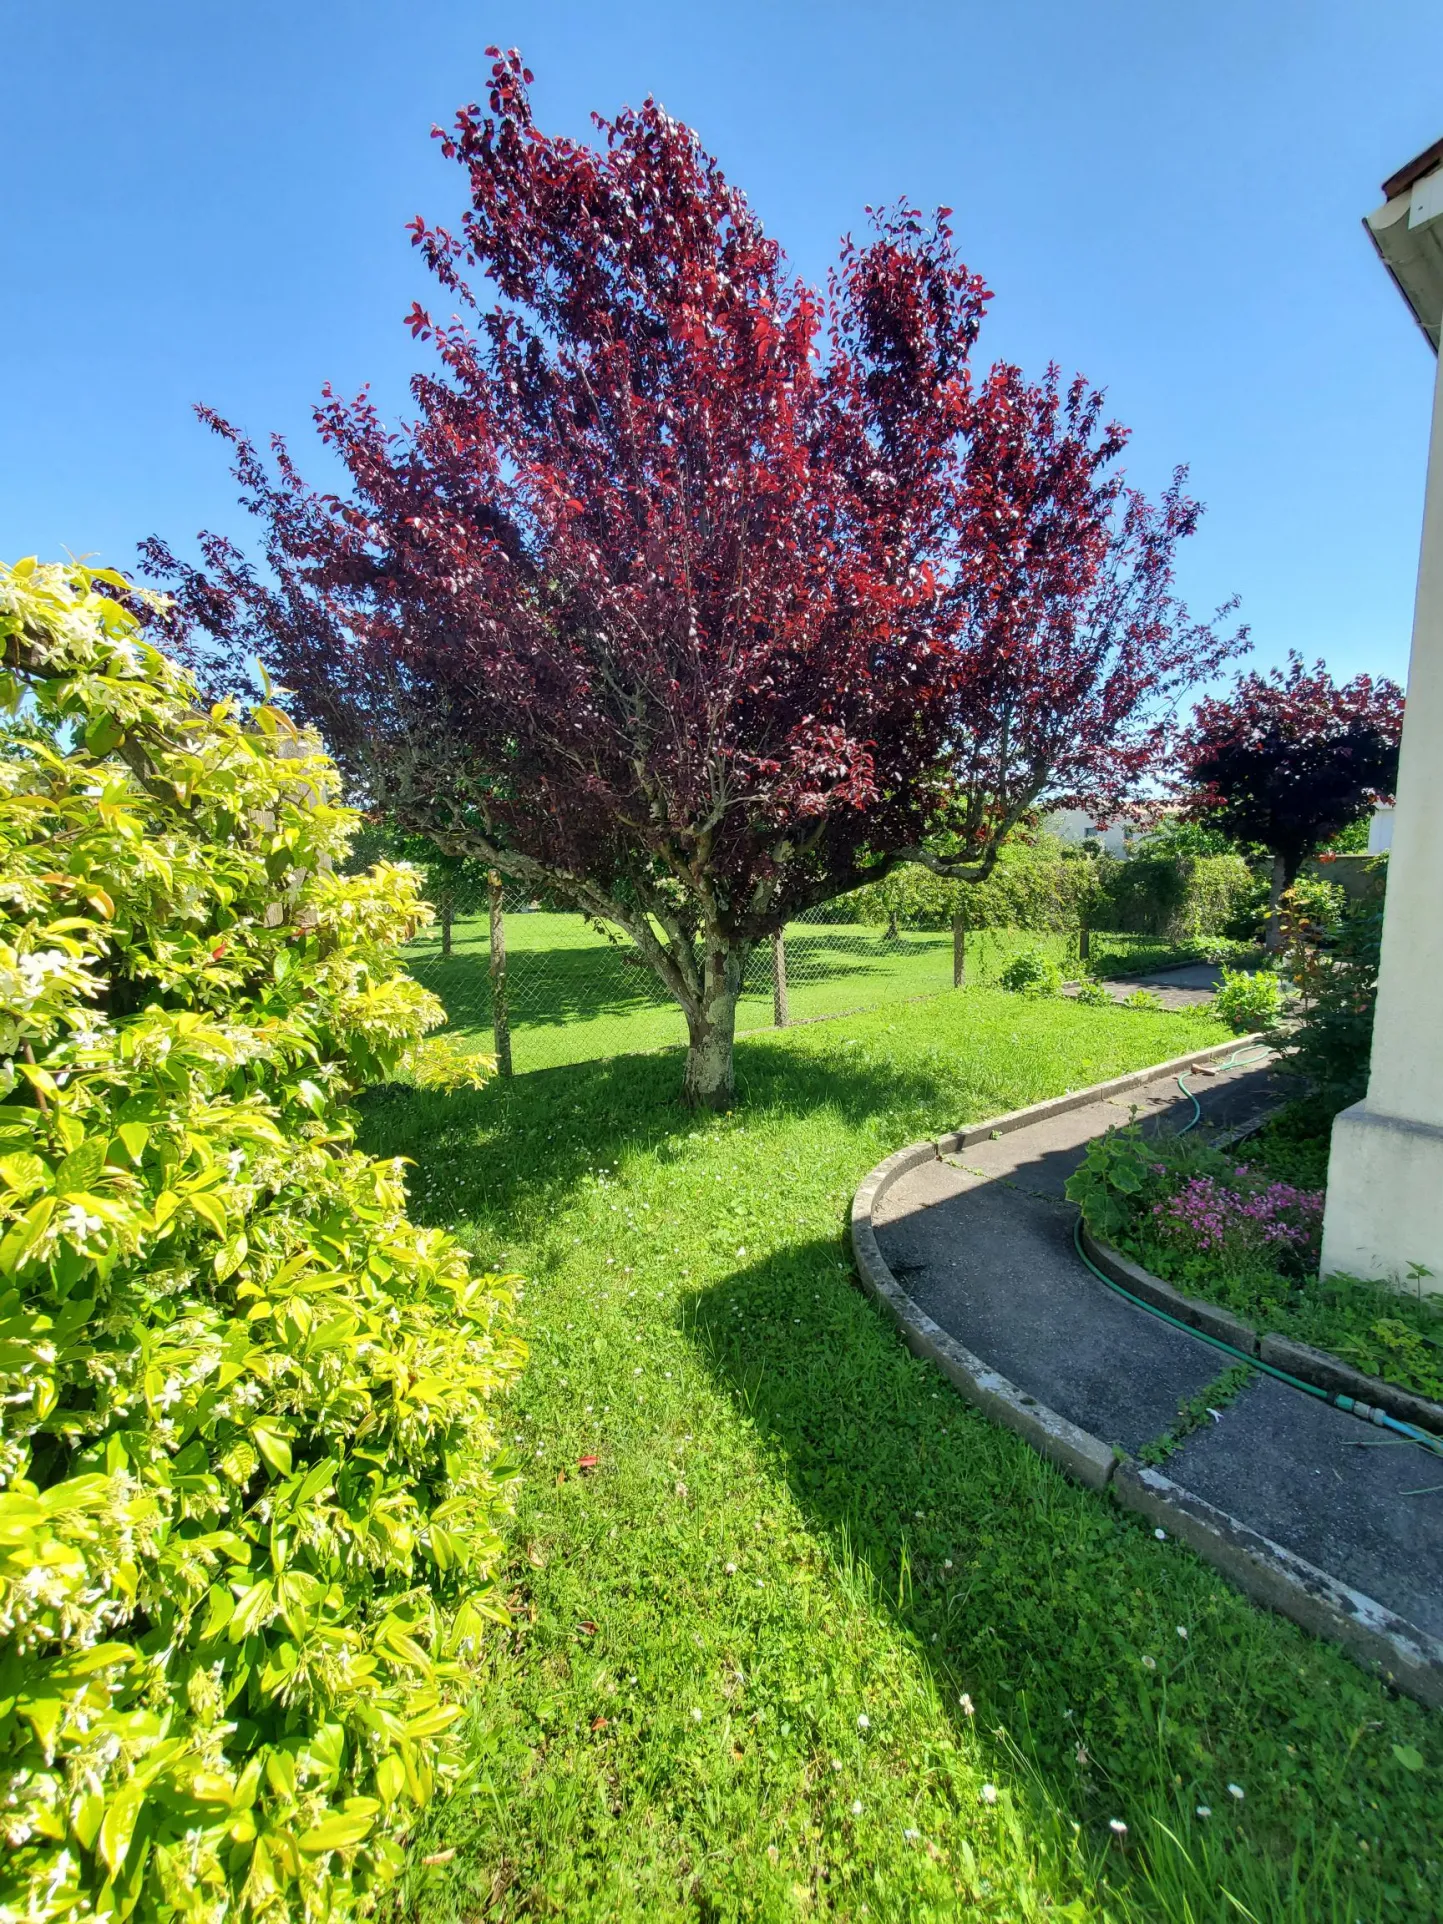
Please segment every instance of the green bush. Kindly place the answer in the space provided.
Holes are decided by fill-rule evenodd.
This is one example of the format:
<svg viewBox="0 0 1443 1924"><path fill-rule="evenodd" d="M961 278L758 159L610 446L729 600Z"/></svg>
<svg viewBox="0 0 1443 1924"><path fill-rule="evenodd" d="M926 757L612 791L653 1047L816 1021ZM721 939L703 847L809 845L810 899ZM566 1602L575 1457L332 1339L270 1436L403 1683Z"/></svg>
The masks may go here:
<svg viewBox="0 0 1443 1924"><path fill-rule="evenodd" d="M1201 854L1165 847L1155 851L1151 837L1127 862L1107 862L1102 874L1103 896L1095 912L1096 926L1159 937L1173 941L1213 937L1247 940L1254 938L1266 901L1266 884L1261 885L1242 856L1234 853Z"/></svg>
<svg viewBox="0 0 1443 1924"><path fill-rule="evenodd" d="M1215 1014L1240 1034L1266 1028L1276 1021L1281 1007L1280 985L1276 975L1264 969L1251 974L1246 971L1224 969L1213 1007Z"/></svg>
<svg viewBox="0 0 1443 1924"><path fill-rule="evenodd" d="M1366 1093L1369 1069L1383 918L1382 907L1367 901L1343 916L1330 949L1292 952L1294 981L1301 994L1300 1014L1283 1046L1290 1068L1309 1078L1312 1105L1320 1112L1322 1123Z"/></svg>
<svg viewBox="0 0 1443 1924"><path fill-rule="evenodd" d="M1062 975L1059 966L1053 961L1036 951L1023 951L1010 960L999 975L999 984L1004 990L1036 996L1047 996L1059 994L1062 984Z"/></svg>
<svg viewBox="0 0 1443 1924"><path fill-rule="evenodd" d="M884 881L839 898L826 909L830 919L885 925L895 916L899 926L922 930L946 929L960 913L972 929L1003 928L1070 933L1084 924L1096 929L1152 935L1170 944L1214 938L1254 941L1267 903L1267 888L1237 853L1199 853L1188 843L1166 844L1152 854L1152 839L1127 861L1069 846L1046 832L1009 842L991 876L984 884L948 881L919 866L905 865Z"/></svg>
<svg viewBox="0 0 1443 1924"><path fill-rule="evenodd" d="M509 1327L516 1279L476 1275L454 1239L408 1222L399 1164L372 1161L353 1148L348 1094L406 1063L435 1078L476 1079L478 1065L426 1062L419 1039L442 1011L396 964L396 943L429 916L407 867L340 875L354 819L319 745L271 705L207 708L107 588L132 599L120 577L30 563L0 571L1 702L11 719L0 760L0 1576L0 1747L8 1850L0 1867L0 1917L334 1918L365 1908L403 1863L401 1841L439 1778L457 1770L453 1740L478 1639L506 1614L496 1575L514 1470L497 1443L494 1399L524 1360Z"/></svg>
<svg viewBox="0 0 1443 1924"><path fill-rule="evenodd" d="M982 884L943 879L920 865L903 865L884 881L836 899L825 911L829 919L884 925L895 915L900 926L923 930L946 929L960 913L970 928L1011 928L1047 932L1073 931L1091 917L1093 905L1099 900L1105 860L1065 845L1049 834L1006 844L993 874Z"/></svg>
<svg viewBox="0 0 1443 1924"><path fill-rule="evenodd" d="M1122 1001L1120 1006L1133 1010L1157 1013L1165 1011L1165 1005L1157 993L1144 987L1138 987Z"/></svg>
<svg viewBox="0 0 1443 1924"><path fill-rule="evenodd" d="M1102 981L1092 977L1085 977L1079 981L1074 999L1082 1005L1099 1007L1110 1006L1114 999Z"/></svg>
<svg viewBox="0 0 1443 1924"><path fill-rule="evenodd" d="M1347 894L1338 882L1304 874L1298 876L1283 896L1283 907L1287 924L1295 939L1303 939L1314 943L1331 941L1336 938L1347 907Z"/></svg>

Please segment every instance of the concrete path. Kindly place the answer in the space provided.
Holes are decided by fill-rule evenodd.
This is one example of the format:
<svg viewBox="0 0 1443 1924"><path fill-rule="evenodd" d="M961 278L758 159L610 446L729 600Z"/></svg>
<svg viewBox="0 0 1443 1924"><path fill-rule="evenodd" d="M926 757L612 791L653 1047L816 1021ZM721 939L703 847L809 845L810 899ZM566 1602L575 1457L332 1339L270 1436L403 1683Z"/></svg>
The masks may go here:
<svg viewBox="0 0 1443 1924"><path fill-rule="evenodd" d="M1220 985L1222 971L1216 964L1196 963L1182 966L1103 979L1103 985L1116 1001L1121 1001L1138 989L1144 988L1154 993L1165 1008L1174 1009L1192 1007L1209 1001ZM1077 984L1071 983L1064 987L1064 994L1075 993Z"/></svg>
<svg viewBox="0 0 1443 1924"><path fill-rule="evenodd" d="M1179 1129L1194 1112L1171 1078L1038 1122L908 1170L879 1197L872 1220L881 1255L904 1292L949 1335L1028 1395L1131 1457L1170 1429L1179 1406L1228 1368L1229 1357L1130 1303L1092 1275L1073 1248L1075 1210L1062 1193L1089 1140L1135 1111L1148 1129ZM1411 1444L1380 1447L1386 1433L1259 1373L1236 1400L1168 1457L1162 1474L1239 1522L1382 1605L1433 1638L1443 1639L1443 1489L1443 1459ZM1190 1075L1210 1134L1235 1125L1279 1099L1273 1072L1265 1067Z"/></svg>

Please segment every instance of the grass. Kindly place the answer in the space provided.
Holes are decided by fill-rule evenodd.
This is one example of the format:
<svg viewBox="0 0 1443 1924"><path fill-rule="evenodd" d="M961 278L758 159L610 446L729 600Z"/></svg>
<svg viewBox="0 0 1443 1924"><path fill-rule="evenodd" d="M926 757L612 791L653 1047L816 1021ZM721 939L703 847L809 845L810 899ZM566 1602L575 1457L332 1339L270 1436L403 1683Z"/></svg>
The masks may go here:
<svg viewBox="0 0 1443 1924"><path fill-rule="evenodd" d="M676 1059L642 1057L529 1076L458 1097L386 1089L366 1104L369 1146L412 1156L416 1213L458 1227L482 1257L524 1270L531 1361L510 1410L527 1475L513 1539L514 1629L489 1652L470 1727L472 1774L432 1814L413 1852L408 1895L417 1919L802 1919L1297 1920L1297 1924L1415 1921L1441 1915L1439 1743L1430 1718L1294 1627L1254 1609L1186 1550L1076 1486L966 1406L906 1347L854 1284L843 1224L852 1189L869 1166L907 1140L1181 1052L1218 1034L1202 1017L1099 1009L974 991L741 1044L736 1112L697 1120L676 1106Z"/></svg>
<svg viewBox="0 0 1443 1924"><path fill-rule="evenodd" d="M514 1066L518 1072L683 1045L686 1033L682 1014L625 942L610 941L577 914L541 912L507 914L508 991ZM905 930L891 940L878 926L808 923L792 924L786 938L790 1017L797 1024L950 991L953 965L951 932ZM440 933L434 928L409 947L411 972L445 1001L455 1032L489 1050L492 1014L487 917L478 915L456 919L450 956L442 956ZM993 985L1009 958L1033 950L1071 971L1077 969L1075 934L979 929L967 937L968 981ZM1134 957L1143 969L1196 959L1197 944L1169 947L1145 937L1094 933L1092 967L1100 974L1123 972ZM741 1033L771 1028L773 1021L771 957L764 947L751 956L737 1021Z"/></svg>

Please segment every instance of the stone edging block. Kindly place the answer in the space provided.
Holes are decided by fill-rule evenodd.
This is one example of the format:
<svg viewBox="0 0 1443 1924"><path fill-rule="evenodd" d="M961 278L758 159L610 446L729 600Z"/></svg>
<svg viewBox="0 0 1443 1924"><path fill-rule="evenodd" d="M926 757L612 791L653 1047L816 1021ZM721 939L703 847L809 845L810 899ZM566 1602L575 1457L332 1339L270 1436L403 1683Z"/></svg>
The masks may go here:
<svg viewBox="0 0 1443 1924"><path fill-rule="evenodd" d="M1177 1076L1223 1055L1263 1043L1262 1033L1252 1033L1137 1071L1055 1098L1049 1099L939 1137L934 1145L938 1157L955 1153L996 1135L1005 1135L1039 1121L1125 1093L1168 1075Z"/></svg>
<svg viewBox="0 0 1443 1924"><path fill-rule="evenodd" d="M1095 1239L1084 1222L1082 1226L1082 1247L1088 1258L1117 1284L1142 1301L1202 1333L1214 1337L1251 1356L1259 1355L1259 1339L1254 1328L1225 1310L1186 1295L1132 1261L1110 1245Z"/></svg>
<svg viewBox="0 0 1443 1924"><path fill-rule="evenodd" d="M1016 1432L1044 1456L1092 1490L1111 1490L1121 1505L1170 1530L1256 1601L1344 1648L1403 1692L1432 1707L1443 1708L1443 1645L1403 1619L1151 1469L1139 1466L1107 1444L1022 1391L944 1331L901 1287L880 1253L873 1223L874 1207L897 1180L911 1169L976 1142L1185 1069L1256 1038L1246 1038L1025 1109L940 1139L910 1144L871 1169L854 1195L851 1213L851 1244L862 1285L893 1315L911 1352L935 1363L959 1392L993 1420ZM1166 1284L1139 1271L1156 1290L1177 1296ZM1119 1265L1134 1269L1118 1252L1106 1251ZM1257 1351L1256 1333L1243 1328Z"/></svg>
<svg viewBox="0 0 1443 1924"><path fill-rule="evenodd" d="M1338 1643L1397 1688L1433 1708L1443 1708L1443 1645L1373 1600L1243 1524L1152 1469L1126 1462L1120 1465L1110 1483L1115 1500L1157 1525L1164 1525L1256 1601L1322 1637Z"/></svg>

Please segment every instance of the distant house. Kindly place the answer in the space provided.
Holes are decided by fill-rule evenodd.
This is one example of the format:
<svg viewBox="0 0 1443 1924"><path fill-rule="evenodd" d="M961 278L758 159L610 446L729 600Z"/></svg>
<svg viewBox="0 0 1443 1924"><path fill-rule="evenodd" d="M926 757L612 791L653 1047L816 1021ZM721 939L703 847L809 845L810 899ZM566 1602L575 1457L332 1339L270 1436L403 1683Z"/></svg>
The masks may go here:
<svg viewBox="0 0 1443 1924"><path fill-rule="evenodd" d="M1124 816L1101 821L1088 810L1074 808L1054 810L1043 818L1042 828L1063 842L1077 847L1094 840L1107 854L1126 860L1136 842L1156 824Z"/></svg>

